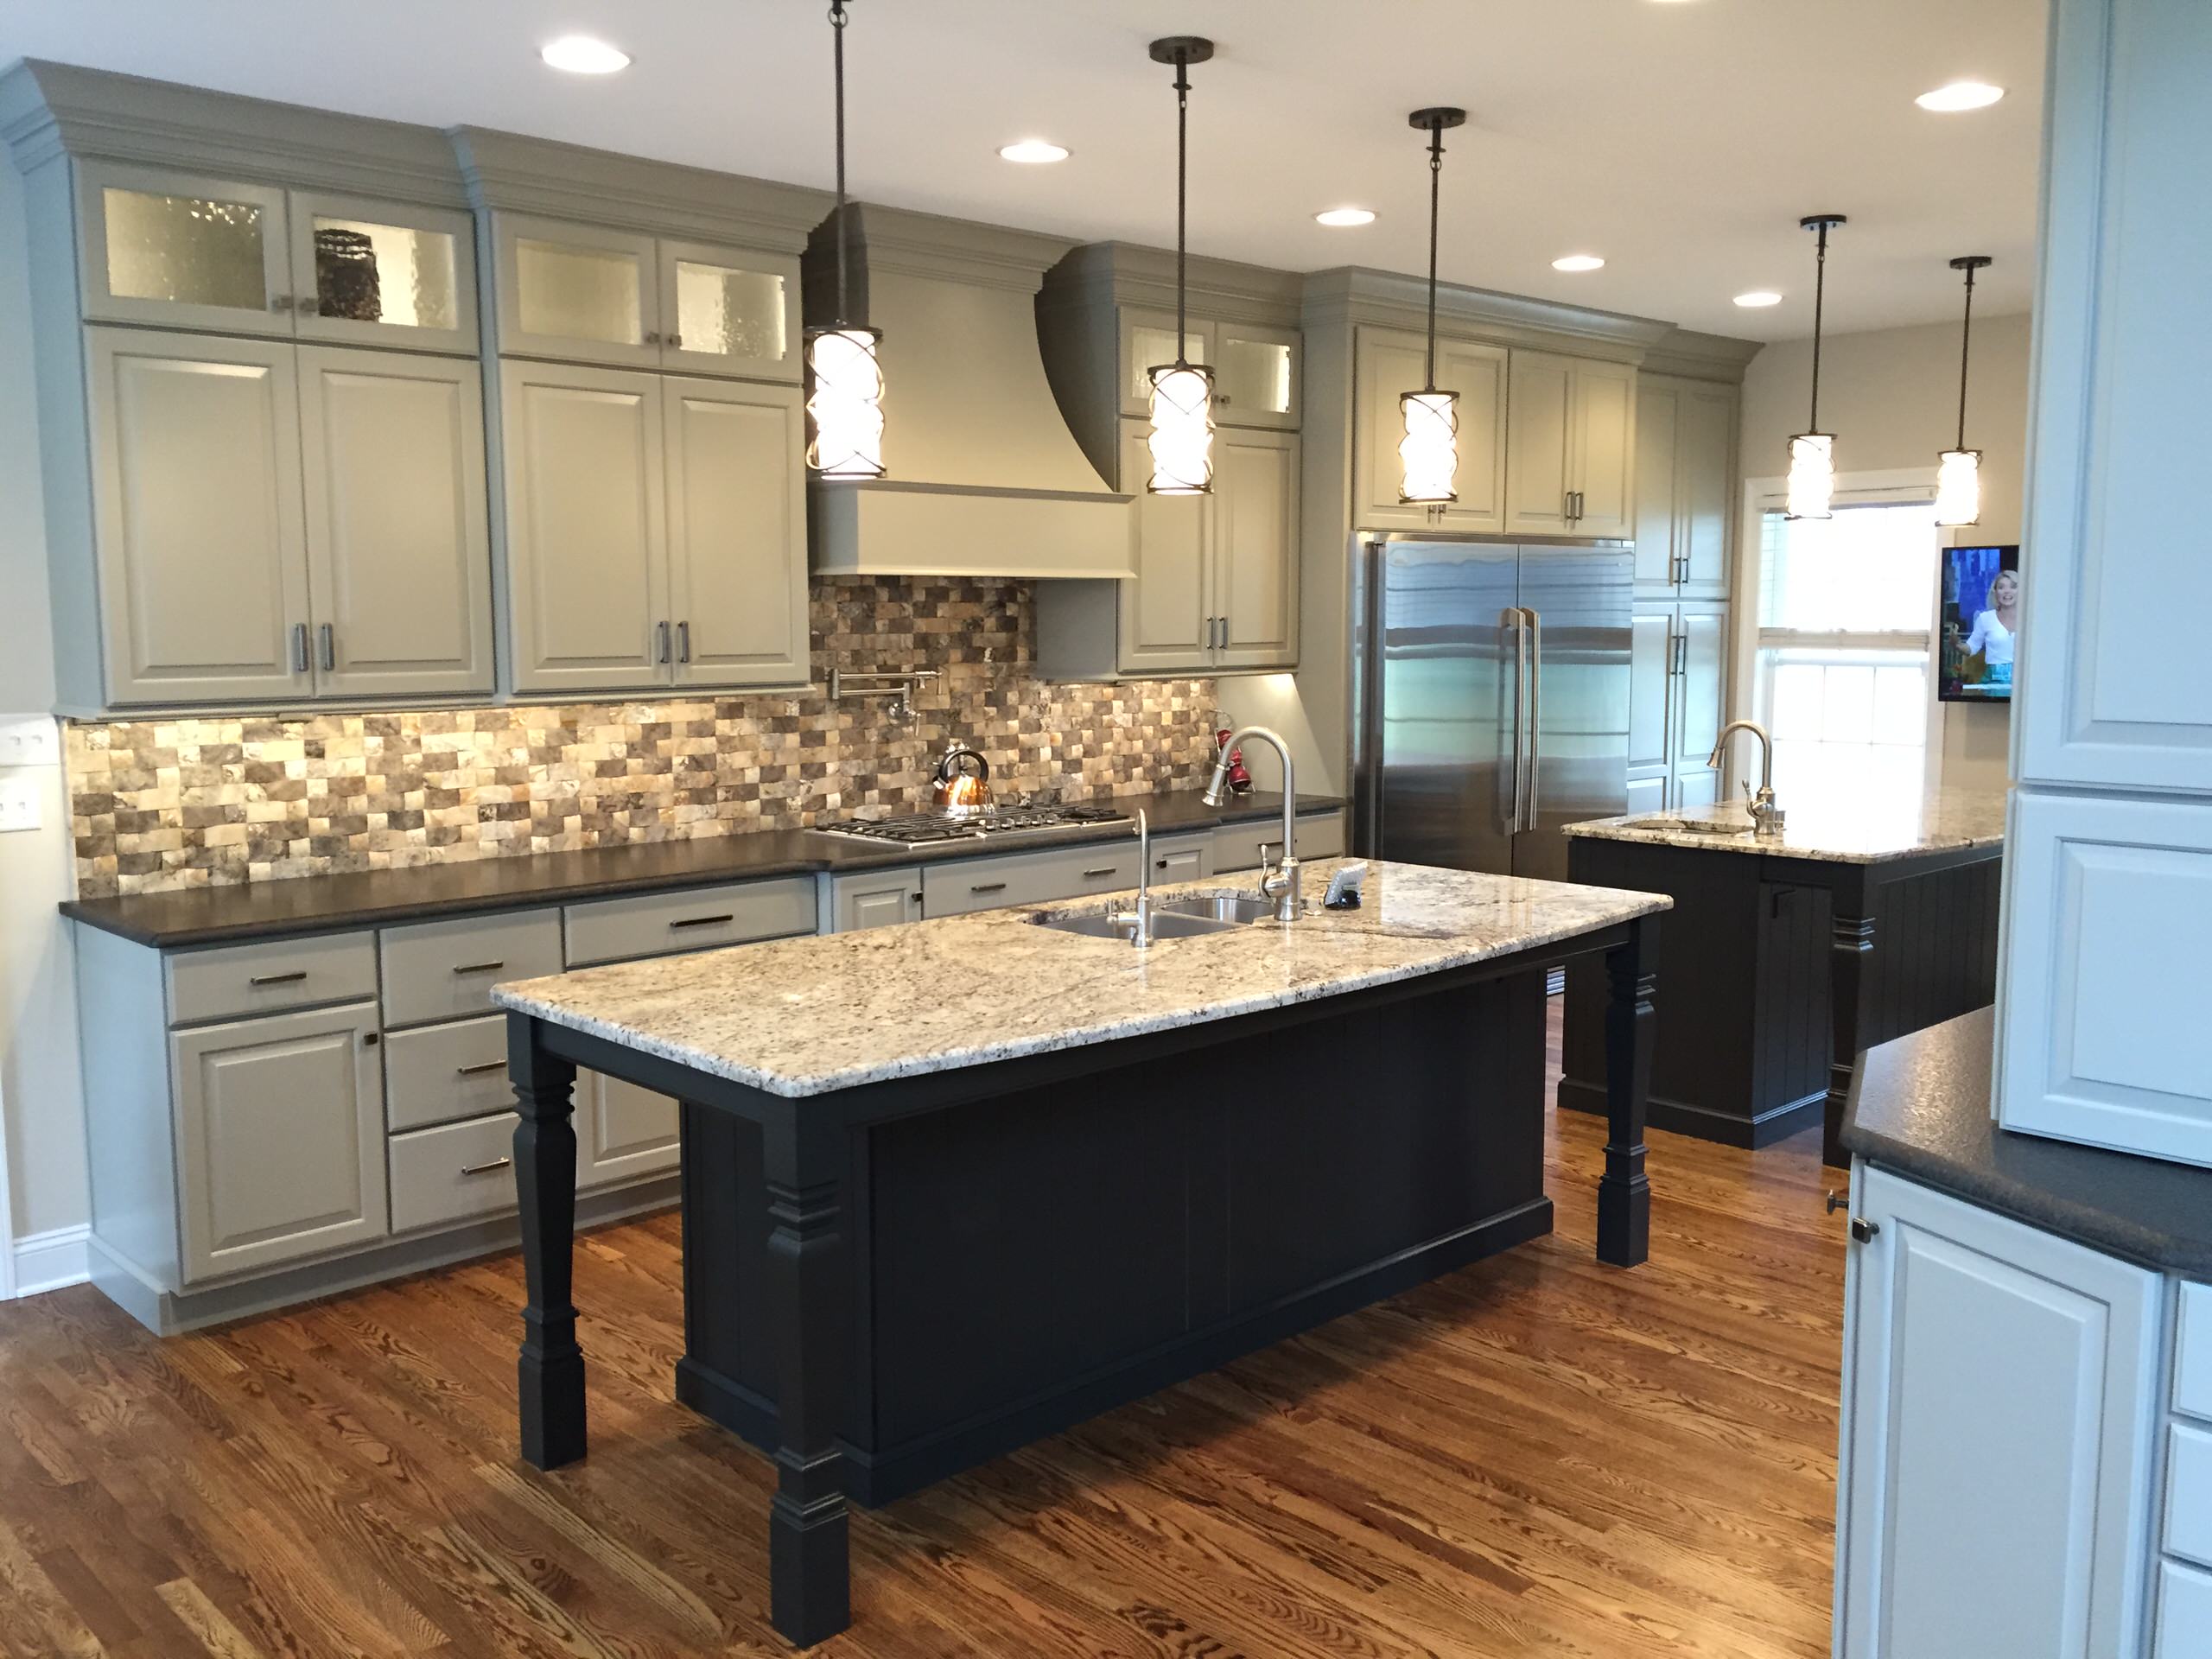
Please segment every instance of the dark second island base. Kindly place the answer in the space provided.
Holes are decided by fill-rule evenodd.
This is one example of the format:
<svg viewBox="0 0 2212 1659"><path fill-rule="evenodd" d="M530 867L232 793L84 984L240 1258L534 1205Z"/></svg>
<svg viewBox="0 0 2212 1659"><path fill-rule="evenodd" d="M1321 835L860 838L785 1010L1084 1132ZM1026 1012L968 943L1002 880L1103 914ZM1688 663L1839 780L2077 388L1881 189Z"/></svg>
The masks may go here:
<svg viewBox="0 0 2212 1659"><path fill-rule="evenodd" d="M1570 843L1572 880L1670 894L1676 907L1666 933L1665 1017L1656 1034L1648 1117L1651 1126L1731 1145L1758 1148L1818 1125L1827 1164L1847 1163L1838 1135L1857 1056L1866 1048L1986 1005L1994 998L2001 846L1948 849L1863 861L1586 837ZM1560 1106L1589 1112L1605 1109L1604 976L1586 960L1568 965Z"/></svg>

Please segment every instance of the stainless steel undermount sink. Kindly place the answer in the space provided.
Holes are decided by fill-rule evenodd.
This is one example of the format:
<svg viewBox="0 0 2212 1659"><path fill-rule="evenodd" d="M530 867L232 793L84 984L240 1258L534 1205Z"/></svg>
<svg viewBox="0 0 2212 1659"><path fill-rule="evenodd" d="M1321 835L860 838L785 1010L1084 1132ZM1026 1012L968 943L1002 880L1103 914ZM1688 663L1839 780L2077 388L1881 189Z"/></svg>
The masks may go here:
<svg viewBox="0 0 2212 1659"><path fill-rule="evenodd" d="M1661 830L1679 831L1723 837L1748 836L1754 833L1755 826L1748 822L1738 823L1705 819L1675 817L1656 817L1644 820L1635 827Z"/></svg>
<svg viewBox="0 0 2212 1659"><path fill-rule="evenodd" d="M1249 924L1274 918L1276 900L1249 893L1181 897L1154 902L1154 918L1166 914L1205 918L1231 924Z"/></svg>
<svg viewBox="0 0 2212 1659"><path fill-rule="evenodd" d="M1089 937L1134 942L1139 920L1133 910L1052 916L1033 916L1033 924L1051 930ZM1189 938L1235 931L1242 922L1155 906L1152 916L1152 937L1155 939Z"/></svg>

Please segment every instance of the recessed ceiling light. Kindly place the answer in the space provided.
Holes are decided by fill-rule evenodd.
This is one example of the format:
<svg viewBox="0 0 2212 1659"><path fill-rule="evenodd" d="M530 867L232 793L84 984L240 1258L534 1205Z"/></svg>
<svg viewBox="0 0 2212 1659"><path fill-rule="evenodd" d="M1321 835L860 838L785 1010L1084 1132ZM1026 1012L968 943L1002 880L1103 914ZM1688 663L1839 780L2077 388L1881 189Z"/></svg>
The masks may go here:
<svg viewBox="0 0 2212 1659"><path fill-rule="evenodd" d="M1749 308L1760 308L1776 306L1781 302L1783 296L1780 293L1770 290L1753 290L1736 296L1733 302L1739 307Z"/></svg>
<svg viewBox="0 0 2212 1659"><path fill-rule="evenodd" d="M1923 109L1937 112L1956 112L1977 110L1993 105L2005 96L2005 89L1990 84L1968 79L1954 82L1920 95L1915 101Z"/></svg>
<svg viewBox="0 0 2212 1659"><path fill-rule="evenodd" d="M1042 139L1030 138L1003 145L998 151L1001 157L1010 162L1028 164L1047 164L1066 160L1071 153L1067 148Z"/></svg>
<svg viewBox="0 0 2212 1659"><path fill-rule="evenodd" d="M1356 207L1342 207L1322 211L1314 215L1316 221L1323 226L1335 227L1351 227L1365 226L1375 221L1376 215L1375 211Z"/></svg>
<svg viewBox="0 0 2212 1659"><path fill-rule="evenodd" d="M611 44L588 36L577 35L561 37L545 45L541 51L541 58L547 65L569 73L594 75L613 73L626 68L632 61L629 55Z"/></svg>
<svg viewBox="0 0 2212 1659"><path fill-rule="evenodd" d="M1603 268L1605 264L1604 257L1586 254L1574 254L1562 257L1553 261L1552 265L1555 270L1570 273L1589 272Z"/></svg>

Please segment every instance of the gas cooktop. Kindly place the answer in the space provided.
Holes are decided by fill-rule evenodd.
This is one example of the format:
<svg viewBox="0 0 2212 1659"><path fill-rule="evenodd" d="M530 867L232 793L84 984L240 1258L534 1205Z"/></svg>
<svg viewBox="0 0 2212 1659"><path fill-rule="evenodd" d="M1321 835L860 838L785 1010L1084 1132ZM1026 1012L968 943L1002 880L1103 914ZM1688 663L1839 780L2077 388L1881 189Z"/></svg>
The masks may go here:
<svg viewBox="0 0 2212 1659"><path fill-rule="evenodd" d="M817 827L817 833L905 845L923 845L983 839L1084 825L1129 823L1128 815L1110 806L1006 806L991 808L974 816L957 817L937 812L911 813L870 820L852 819Z"/></svg>

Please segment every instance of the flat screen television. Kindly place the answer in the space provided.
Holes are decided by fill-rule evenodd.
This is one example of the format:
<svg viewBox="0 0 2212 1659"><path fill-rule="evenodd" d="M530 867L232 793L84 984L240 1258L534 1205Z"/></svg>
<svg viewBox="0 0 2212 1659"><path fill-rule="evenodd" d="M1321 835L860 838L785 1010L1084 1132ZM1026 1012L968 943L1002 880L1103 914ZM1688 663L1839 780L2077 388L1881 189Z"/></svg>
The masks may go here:
<svg viewBox="0 0 2212 1659"><path fill-rule="evenodd" d="M1942 550L1938 698L1948 702L1988 702L2011 699L2020 592L2018 544L1955 546Z"/></svg>

